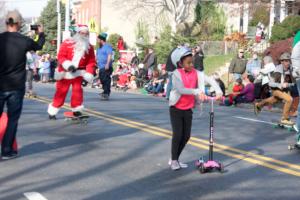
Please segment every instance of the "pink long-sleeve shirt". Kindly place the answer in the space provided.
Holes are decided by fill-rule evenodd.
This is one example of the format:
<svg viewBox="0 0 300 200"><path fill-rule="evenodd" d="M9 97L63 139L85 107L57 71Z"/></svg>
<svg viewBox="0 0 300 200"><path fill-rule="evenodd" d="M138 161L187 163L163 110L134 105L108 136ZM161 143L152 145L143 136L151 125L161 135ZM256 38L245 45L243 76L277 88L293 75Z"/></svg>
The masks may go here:
<svg viewBox="0 0 300 200"><path fill-rule="evenodd" d="M182 69L178 69L179 73L181 74L181 78L183 82L184 87L193 89L197 88L197 71L194 69L189 72L188 72L181 68ZM195 96L193 95L187 95L183 94L175 105L176 108L182 110L188 110L194 107L195 103Z"/></svg>

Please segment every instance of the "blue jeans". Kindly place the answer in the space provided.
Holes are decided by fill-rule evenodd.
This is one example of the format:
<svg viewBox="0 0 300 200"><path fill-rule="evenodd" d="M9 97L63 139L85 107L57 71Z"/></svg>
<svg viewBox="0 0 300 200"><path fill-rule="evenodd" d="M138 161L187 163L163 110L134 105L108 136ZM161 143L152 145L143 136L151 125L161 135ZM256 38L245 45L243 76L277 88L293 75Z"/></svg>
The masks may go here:
<svg viewBox="0 0 300 200"><path fill-rule="evenodd" d="M151 93L157 94L161 92L163 87L163 84L161 83L159 83L155 85L151 85L147 87L149 88L146 88L147 91Z"/></svg>
<svg viewBox="0 0 300 200"><path fill-rule="evenodd" d="M109 96L111 92L111 80L112 68L110 68L107 70L106 70L103 68L99 70L99 78L101 82L103 89L103 94L107 94Z"/></svg>
<svg viewBox="0 0 300 200"><path fill-rule="evenodd" d="M237 79L241 79L242 78L242 74L234 73L233 74L234 79L236 82Z"/></svg>
<svg viewBox="0 0 300 200"><path fill-rule="evenodd" d="M9 91L0 91L0 115L2 115L4 109L5 103L7 107L8 122L6 131L2 141L1 147L1 151L2 155L4 155L8 154L13 150L12 146L14 141L16 137L17 129L18 125L18 121L20 117L22 110L23 100L25 92L25 88L21 90Z"/></svg>

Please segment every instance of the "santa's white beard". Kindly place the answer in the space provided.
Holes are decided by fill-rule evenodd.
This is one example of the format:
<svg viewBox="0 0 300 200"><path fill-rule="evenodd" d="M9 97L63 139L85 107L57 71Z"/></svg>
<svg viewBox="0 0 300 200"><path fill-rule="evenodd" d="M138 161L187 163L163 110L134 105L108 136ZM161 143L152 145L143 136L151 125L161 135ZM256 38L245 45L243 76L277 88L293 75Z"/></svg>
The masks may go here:
<svg viewBox="0 0 300 200"><path fill-rule="evenodd" d="M82 56L85 54L83 53L88 53L89 47L90 47L89 44L89 38L81 35L79 34L77 34L73 36L73 41L75 42L74 51L75 52L82 54L80 55Z"/></svg>

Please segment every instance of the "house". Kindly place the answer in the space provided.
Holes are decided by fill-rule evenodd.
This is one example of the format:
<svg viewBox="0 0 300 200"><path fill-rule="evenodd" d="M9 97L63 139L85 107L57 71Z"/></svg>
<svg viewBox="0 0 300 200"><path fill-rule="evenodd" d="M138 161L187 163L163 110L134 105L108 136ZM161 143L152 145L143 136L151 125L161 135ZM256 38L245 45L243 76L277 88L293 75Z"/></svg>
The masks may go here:
<svg viewBox="0 0 300 200"><path fill-rule="evenodd" d="M76 18L76 23L87 24L92 28L92 32L106 31L110 34L115 33L121 34L129 46L133 46L136 40L137 26L138 23L142 24L144 29L149 32L149 37L153 38L158 35L163 24L172 24L172 16L165 14L159 13L159 10L156 6L151 9L138 9L130 6L133 6L126 1L116 0L73 0L73 7L72 11L74 20ZM300 0L218 0L219 6L223 8L227 19L226 32L229 33L236 31L247 33L248 31L248 25L254 10L258 4L263 4L267 8L266 12L270 12L270 24L269 29L270 31L274 23L283 21L284 18L289 15L300 15ZM195 0L189 11L190 13L189 17L186 21L192 21L194 17L193 14L193 9L197 1Z"/></svg>

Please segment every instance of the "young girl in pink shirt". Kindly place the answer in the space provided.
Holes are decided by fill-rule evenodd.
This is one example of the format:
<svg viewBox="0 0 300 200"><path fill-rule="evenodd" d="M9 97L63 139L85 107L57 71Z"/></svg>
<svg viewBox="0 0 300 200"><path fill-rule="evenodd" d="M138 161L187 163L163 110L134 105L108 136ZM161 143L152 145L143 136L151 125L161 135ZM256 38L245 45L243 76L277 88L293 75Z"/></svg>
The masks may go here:
<svg viewBox="0 0 300 200"><path fill-rule="evenodd" d="M172 53L171 58L174 65L178 67L173 73L172 77L172 81L173 85L170 95L169 101L170 109L170 116L173 133L172 140L171 153L172 157L169 161L169 166L170 164L172 170L177 170L181 168L188 168L187 164L179 162L179 157L181 153L188 141L190 137L192 124L193 112L192 110L195 106L196 99L202 100L206 99L204 91L205 82L208 82L215 90L218 97L222 97L222 92L217 83L212 79L204 75L204 73L196 70L193 66L193 62L192 53L190 49L185 47L178 48Z"/></svg>

